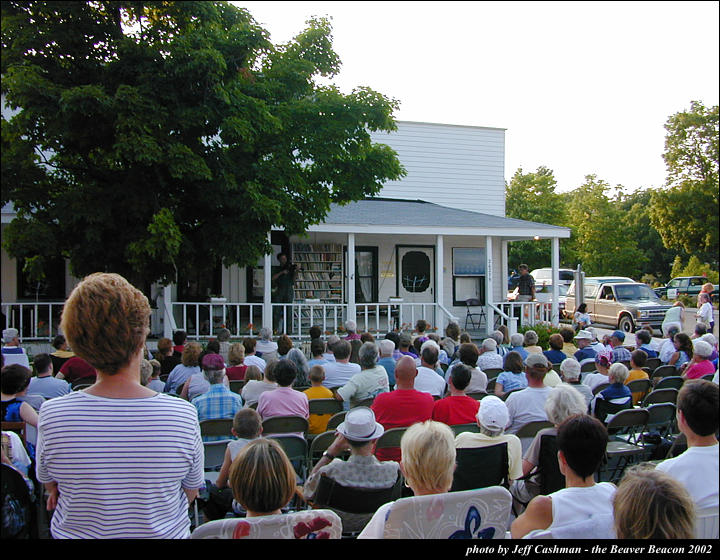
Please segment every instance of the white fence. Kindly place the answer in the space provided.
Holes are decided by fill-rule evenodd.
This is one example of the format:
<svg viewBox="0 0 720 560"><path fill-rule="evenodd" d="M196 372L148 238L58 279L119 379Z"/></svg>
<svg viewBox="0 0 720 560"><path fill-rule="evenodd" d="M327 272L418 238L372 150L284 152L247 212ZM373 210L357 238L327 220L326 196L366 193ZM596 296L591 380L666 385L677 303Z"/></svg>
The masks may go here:
<svg viewBox="0 0 720 560"><path fill-rule="evenodd" d="M21 303L3 303L1 307L4 318L4 328L17 328L21 340L51 340L59 333L60 317L65 302L23 302Z"/></svg>

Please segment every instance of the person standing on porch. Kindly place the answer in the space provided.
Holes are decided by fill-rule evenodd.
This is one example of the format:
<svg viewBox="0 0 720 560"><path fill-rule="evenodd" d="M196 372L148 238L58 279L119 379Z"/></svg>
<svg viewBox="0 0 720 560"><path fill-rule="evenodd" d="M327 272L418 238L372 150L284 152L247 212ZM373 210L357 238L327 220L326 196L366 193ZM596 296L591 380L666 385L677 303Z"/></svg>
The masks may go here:
<svg viewBox="0 0 720 560"><path fill-rule="evenodd" d="M520 275L518 281L518 295L516 301L521 302L527 302L535 300L535 285L534 278L529 273L529 269L527 264L521 264L518 268Z"/></svg>
<svg viewBox="0 0 720 560"><path fill-rule="evenodd" d="M277 303L292 303L294 298L293 289L297 265L291 264L286 254L281 252L277 257L281 269L271 277L276 286L275 297L272 299ZM283 326L283 317L282 308L275 308L273 311L273 321L275 328L278 333L284 331Z"/></svg>

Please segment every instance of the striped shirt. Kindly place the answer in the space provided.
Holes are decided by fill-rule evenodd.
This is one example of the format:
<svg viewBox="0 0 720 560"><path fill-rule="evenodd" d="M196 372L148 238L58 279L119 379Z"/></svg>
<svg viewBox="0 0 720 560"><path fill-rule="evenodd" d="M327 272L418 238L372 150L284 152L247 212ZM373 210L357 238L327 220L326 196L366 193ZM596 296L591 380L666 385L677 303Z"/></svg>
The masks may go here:
<svg viewBox="0 0 720 560"><path fill-rule="evenodd" d="M242 409L243 403L241 396L231 391L221 384L213 384L207 392L192 399L192 403L197 410L198 418L199 421L214 419L232 419L238 411ZM202 441L216 441L229 439L232 435L228 433L226 436L204 436Z"/></svg>
<svg viewBox="0 0 720 560"><path fill-rule="evenodd" d="M190 533L187 498L182 489L196 489L203 486L203 449L196 409L189 402L162 394L140 399L115 399L95 396L79 391L44 402L39 416L37 446L37 478L42 483L57 482L59 497L51 525L51 533L54 538L188 538Z"/></svg>

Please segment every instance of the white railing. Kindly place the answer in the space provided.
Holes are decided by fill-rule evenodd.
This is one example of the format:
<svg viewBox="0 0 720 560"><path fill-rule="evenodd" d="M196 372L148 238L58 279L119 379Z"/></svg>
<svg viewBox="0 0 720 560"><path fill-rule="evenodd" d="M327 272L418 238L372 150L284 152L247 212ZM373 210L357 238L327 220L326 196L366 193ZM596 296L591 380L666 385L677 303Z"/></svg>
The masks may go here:
<svg viewBox="0 0 720 560"><path fill-rule="evenodd" d="M215 336L217 330L224 327L229 329L232 337L254 336L262 325L262 303L173 302L172 306L174 319L176 327L185 331L190 339L197 339Z"/></svg>
<svg viewBox="0 0 720 560"><path fill-rule="evenodd" d="M501 323L506 325L511 331L511 322L517 322L517 328L528 326L533 326L540 323L552 323L552 304L548 302L539 302L535 301L531 302L503 301L491 306L500 315ZM509 320L514 319L514 321Z"/></svg>
<svg viewBox="0 0 720 560"><path fill-rule="evenodd" d="M65 302L16 302L12 303L3 303L1 307L4 315L4 328L17 328L20 340L52 340L59 332L60 317Z"/></svg>
<svg viewBox="0 0 720 560"><path fill-rule="evenodd" d="M273 330L279 333L283 332L292 338L300 340L309 337L309 330L311 326L319 326L325 335L337 334L340 328L344 325L347 308L347 304L336 304L317 302L313 303L303 302L296 303L282 303L272 304Z"/></svg>

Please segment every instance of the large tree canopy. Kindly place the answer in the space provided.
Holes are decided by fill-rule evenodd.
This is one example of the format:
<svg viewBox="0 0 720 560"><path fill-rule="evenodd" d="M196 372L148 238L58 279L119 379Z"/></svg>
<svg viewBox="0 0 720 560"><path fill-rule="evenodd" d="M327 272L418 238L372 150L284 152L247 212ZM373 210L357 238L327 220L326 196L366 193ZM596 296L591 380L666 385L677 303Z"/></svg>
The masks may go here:
<svg viewBox="0 0 720 560"><path fill-rule="evenodd" d="M341 64L333 50L330 25L325 19L313 19L290 43L274 46L247 11L224 2L93 2L2 2L2 94L15 115L2 121L2 202L13 201L18 215L5 231L4 245L12 256L35 260L60 254L70 259L72 273L79 276L99 270L116 271L142 282L174 280L177 270L211 266L215 263L248 265L269 250L266 234L275 224L291 235L325 218L331 203L344 203L377 193L386 180L400 178L404 172L393 149L370 141L369 131L396 129L392 114L398 102L362 86L347 94L318 82L318 77L333 77Z"/></svg>

